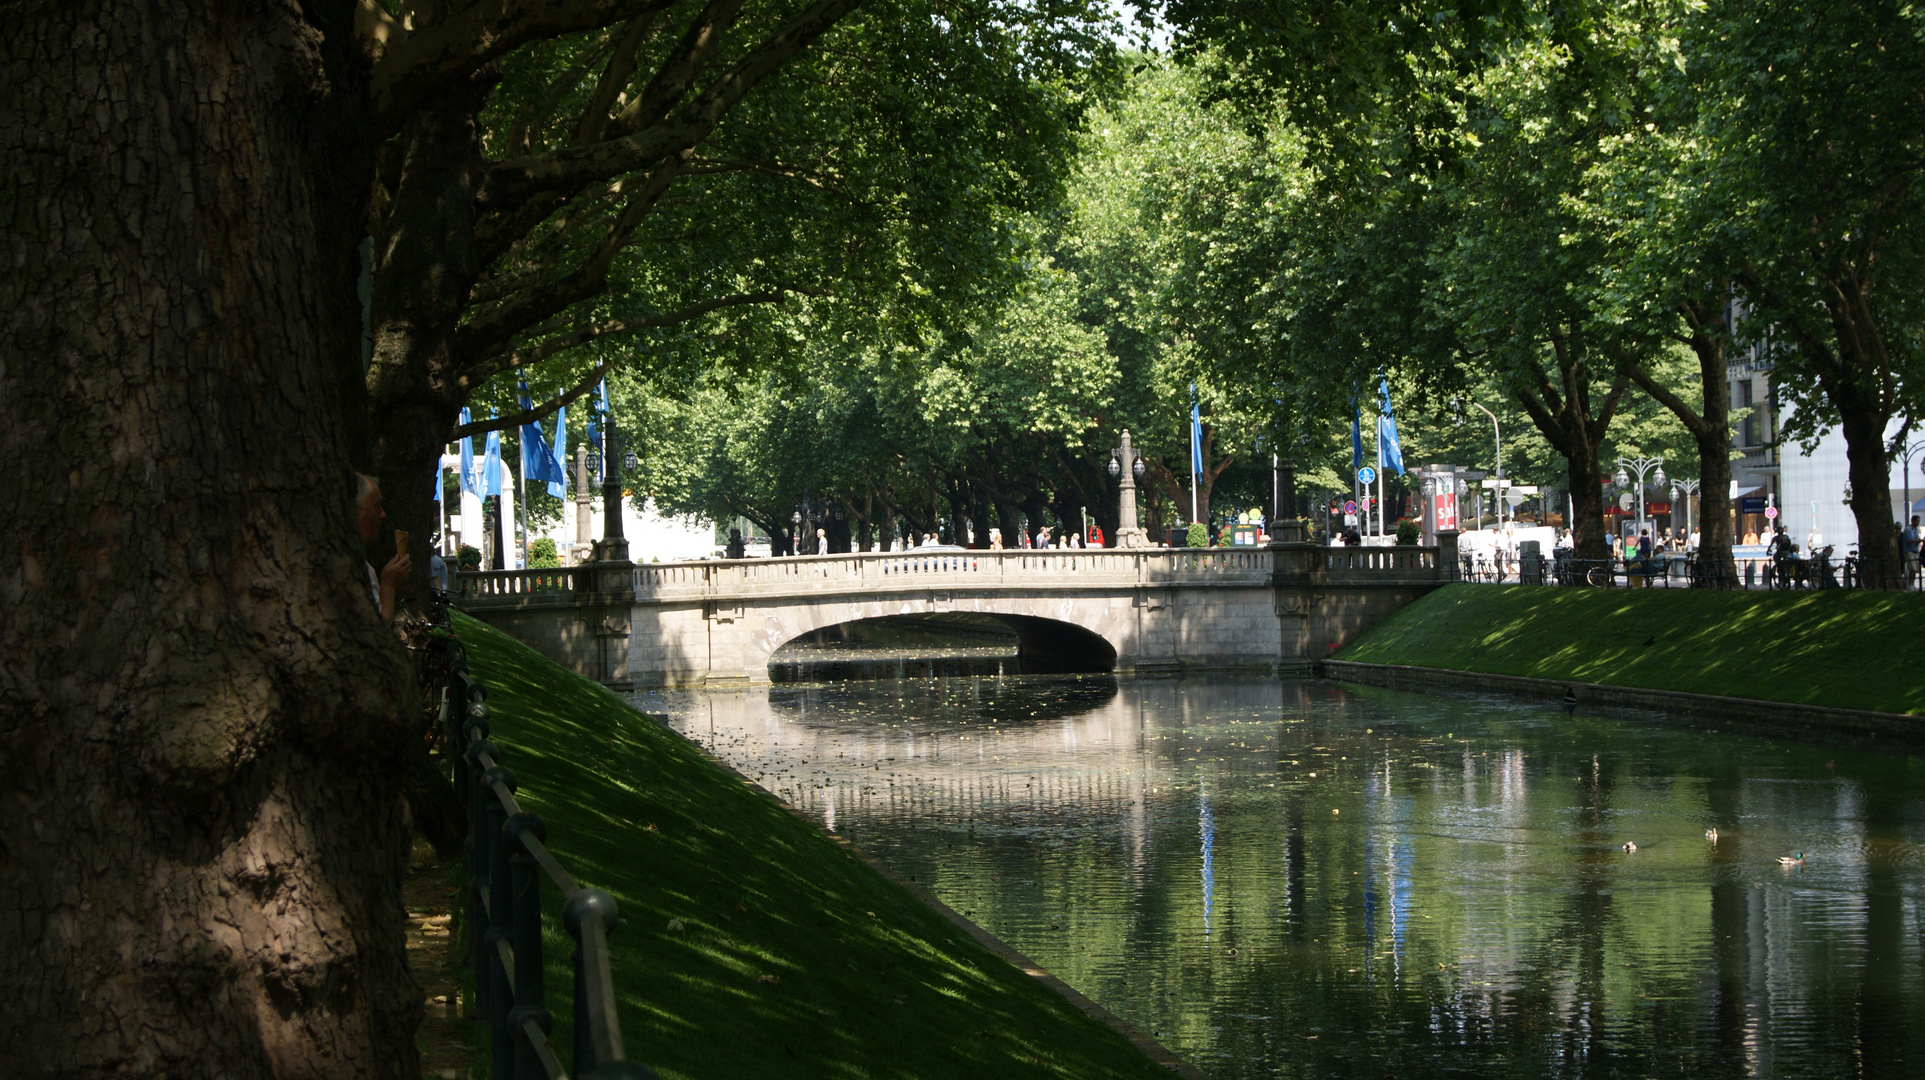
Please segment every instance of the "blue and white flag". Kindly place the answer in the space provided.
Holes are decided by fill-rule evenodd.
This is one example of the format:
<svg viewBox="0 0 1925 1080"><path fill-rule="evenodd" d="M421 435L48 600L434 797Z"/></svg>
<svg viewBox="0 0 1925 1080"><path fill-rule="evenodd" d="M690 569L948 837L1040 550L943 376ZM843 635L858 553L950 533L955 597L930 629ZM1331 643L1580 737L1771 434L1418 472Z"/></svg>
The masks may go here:
<svg viewBox="0 0 1925 1080"><path fill-rule="evenodd" d="M1361 439L1360 416L1360 408L1353 400L1352 449L1352 458L1351 465L1353 473L1362 466L1363 458L1363 448Z"/></svg>
<svg viewBox="0 0 1925 1080"><path fill-rule="evenodd" d="M1380 379L1380 411L1378 427L1378 459L1380 468L1385 471L1401 475L1405 472L1401 458L1401 447L1392 412L1387 381Z"/></svg>
<svg viewBox="0 0 1925 1080"><path fill-rule="evenodd" d="M500 445L500 430L494 430L487 433L485 453L479 468L479 487L476 493L483 498L500 495L503 491L502 476L503 472Z"/></svg>
<svg viewBox="0 0 1925 1080"><path fill-rule="evenodd" d="M553 442L553 456L558 470L562 476L561 480L548 482L548 490L551 495L558 498L565 498L567 493L566 442L566 406L557 408L555 434Z"/></svg>
<svg viewBox="0 0 1925 1080"><path fill-rule="evenodd" d="M528 481L546 482L552 491L563 483L565 478L557 459L538 423L527 423L520 426L521 475L524 483ZM526 381L519 382L519 399L521 408L525 411L531 408Z"/></svg>
<svg viewBox="0 0 1925 1080"><path fill-rule="evenodd" d="M1192 399L1191 424L1192 459L1192 476L1200 476L1204 472L1201 446L1202 437L1199 405L1197 400L1195 383L1191 384Z"/></svg>
<svg viewBox="0 0 1925 1080"><path fill-rule="evenodd" d="M463 492L474 494L479 497L482 482L481 473L475 457L471 436L463 436L460 442L460 481ZM465 407L460 412L459 423L465 426L471 422L470 411Z"/></svg>

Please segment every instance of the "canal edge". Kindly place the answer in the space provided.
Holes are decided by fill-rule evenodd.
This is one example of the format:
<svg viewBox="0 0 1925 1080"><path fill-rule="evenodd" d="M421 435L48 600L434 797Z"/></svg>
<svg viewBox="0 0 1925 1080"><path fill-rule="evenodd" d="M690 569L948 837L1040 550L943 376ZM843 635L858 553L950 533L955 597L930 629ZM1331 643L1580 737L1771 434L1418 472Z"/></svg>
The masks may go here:
<svg viewBox="0 0 1925 1080"><path fill-rule="evenodd" d="M1857 748L1925 754L1925 717L1774 701L1451 669L1332 660L1323 660L1318 674L1329 680L1396 689L1499 693L1563 703L1651 711L1745 729L1750 732L1834 744L1842 740Z"/></svg>
<svg viewBox="0 0 1925 1080"><path fill-rule="evenodd" d="M818 822L666 722L665 717L635 709L639 716L663 729L793 817L801 821L894 884L907 891L920 902L973 938L1001 959L1052 990L1084 1014L1109 1026L1152 1062L1166 1068L1184 1080L1211 1080L1206 1074L1133 1025L1098 1004L967 917L957 912L916 883L905 879L877 861L846 838L827 830Z"/></svg>

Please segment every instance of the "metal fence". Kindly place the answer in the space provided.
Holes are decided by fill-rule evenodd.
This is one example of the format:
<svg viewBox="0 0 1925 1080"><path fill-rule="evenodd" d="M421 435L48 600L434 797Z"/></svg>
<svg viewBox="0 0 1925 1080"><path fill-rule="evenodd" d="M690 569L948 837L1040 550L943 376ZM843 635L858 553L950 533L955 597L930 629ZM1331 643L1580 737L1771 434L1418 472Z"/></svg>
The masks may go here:
<svg viewBox="0 0 1925 1080"><path fill-rule="evenodd" d="M1659 552L1647 560L1614 558L1583 560L1566 548L1547 558L1543 556L1494 557L1482 554L1461 556L1461 578L1466 582L1606 587L1699 587L1764 590L1916 590L1925 585L1918 566L1913 560L1871 560L1853 554L1837 559L1824 549L1817 556L1764 558L1739 557L1729 566L1718 566L1700 559L1696 553Z"/></svg>
<svg viewBox="0 0 1925 1080"><path fill-rule="evenodd" d="M647 1066L626 1060L617 1018L607 936L617 923L617 904L606 891L579 886L545 846L546 828L539 817L518 807L515 775L499 764L500 750L489 738L489 713L484 686L469 673L460 643L448 639L439 719L452 747L461 748L457 781L467 807L468 889L466 919L469 958L475 981L475 1018L489 1030L490 1075L498 1080L553 1080L567 1076L549 1040L552 1018L546 1007L542 950L543 878L553 883L563 898L560 915L576 946L573 955L573 1068L581 1080L639 1080L656 1076Z"/></svg>

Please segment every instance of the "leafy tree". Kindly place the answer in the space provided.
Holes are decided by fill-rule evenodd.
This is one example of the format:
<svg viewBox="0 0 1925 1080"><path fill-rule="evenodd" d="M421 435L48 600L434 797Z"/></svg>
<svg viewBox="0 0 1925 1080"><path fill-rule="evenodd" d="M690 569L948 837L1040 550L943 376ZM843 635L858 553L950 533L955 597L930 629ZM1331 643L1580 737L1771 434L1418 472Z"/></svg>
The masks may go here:
<svg viewBox="0 0 1925 1080"><path fill-rule="evenodd" d="M375 192L371 412L382 476L419 476L450 436L519 423L583 392L620 365L653 368L667 350L703 362L798 362L793 319L749 309L816 296L811 323L896 319L895 336L916 339L985 287L993 294L1010 260L1009 214L1051 198L1073 145L1069 135L1109 52L1102 11L1074 2L1033 5L984 0L961 8L819 0L798 10L782 4L717 0L697 9L637 3L516 14L504 36L476 43L459 35L464 15L388 27L376 76L430 62L436 93L388 98L395 137L384 145ZM548 401L530 414L514 407L455 431L455 413L480 392L501 401L509 388L481 389L493 375L539 364L556 369L529 380ZM706 343L680 329L704 318ZM400 499L403 517L427 511Z"/></svg>
<svg viewBox="0 0 1925 1080"><path fill-rule="evenodd" d="M1743 325L1726 330L1748 340L1771 339L1778 403L1792 409L1783 437L1810 442L1835 425L1847 444L1851 503L1862 553L1876 566L1895 567L1898 555L1887 473L1896 445L1885 443L1887 427L1902 417L1899 441L1906 439L1925 393L1925 171L1925 28L1915 7L1883 0L1839 6L1797 0L1771 0L1762 4L1714 3L1680 22L1685 70L1675 82L1696 108L1679 154L1684 220L1708 233L1750 311Z"/></svg>

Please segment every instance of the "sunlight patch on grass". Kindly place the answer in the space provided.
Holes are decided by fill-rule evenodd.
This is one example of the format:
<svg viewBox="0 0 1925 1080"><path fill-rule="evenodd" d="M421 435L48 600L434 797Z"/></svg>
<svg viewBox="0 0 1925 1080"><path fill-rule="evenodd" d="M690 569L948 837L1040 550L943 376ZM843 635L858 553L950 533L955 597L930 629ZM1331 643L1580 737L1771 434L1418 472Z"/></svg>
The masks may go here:
<svg viewBox="0 0 1925 1080"><path fill-rule="evenodd" d="M575 675L477 621L457 615L456 629L474 672L489 688L493 738L519 783L518 799L547 822L550 847L581 883L610 891L623 916L610 941L628 1053L670 1080L809 1076L883 1078L1118 1078L1168 1075L1120 1036L994 955L900 888L595 683ZM554 1042L565 1063L570 1055L570 943L554 918L543 946ZM557 912L561 899L551 891L544 903Z"/></svg>
<svg viewBox="0 0 1925 1080"><path fill-rule="evenodd" d="M1925 645L1925 595L1835 591L1795 593L1676 590L1573 589L1459 584L1436 591L1396 613L1334 656L1339 660L1443 668L1901 713L1925 714L1925 679L1918 676L1916 659Z"/></svg>

